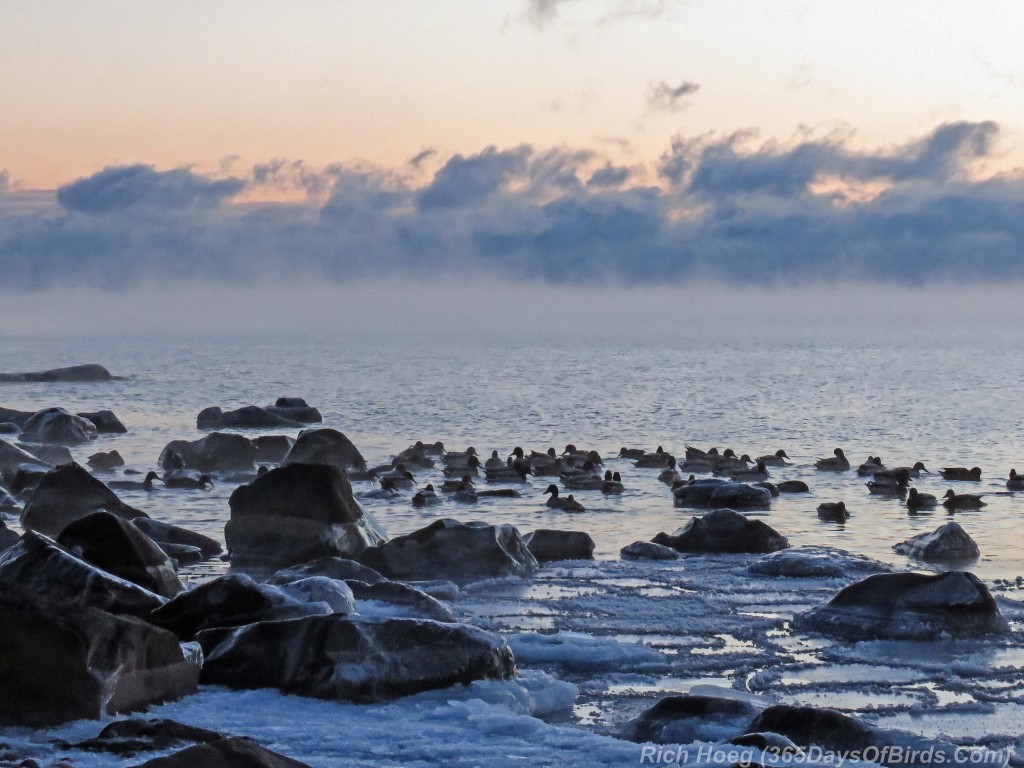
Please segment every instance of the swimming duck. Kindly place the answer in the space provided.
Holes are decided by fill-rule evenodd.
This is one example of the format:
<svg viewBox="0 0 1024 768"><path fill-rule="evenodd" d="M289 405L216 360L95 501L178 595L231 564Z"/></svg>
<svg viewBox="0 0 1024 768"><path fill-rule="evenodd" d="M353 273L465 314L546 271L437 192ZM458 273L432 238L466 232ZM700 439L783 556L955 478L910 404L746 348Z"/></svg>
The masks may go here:
<svg viewBox="0 0 1024 768"><path fill-rule="evenodd" d="M142 481L120 480L113 480L106 483L108 487L118 490L141 490L149 492L154 491L153 481L161 479L155 471L150 471Z"/></svg>
<svg viewBox="0 0 1024 768"><path fill-rule="evenodd" d="M545 494L549 494L549 497L545 503L549 508L563 509L569 504L569 500L572 496L564 497L559 496L559 491L558 486L554 484L550 484L544 492Z"/></svg>
<svg viewBox="0 0 1024 768"><path fill-rule="evenodd" d="M764 462L759 460L754 467L734 470L728 474L731 479L738 482L754 482L767 480L770 474Z"/></svg>
<svg viewBox="0 0 1024 768"><path fill-rule="evenodd" d="M463 485L473 487L473 483L472 479L469 475L465 475L458 479L454 479L446 480L442 483L441 490L442 493L456 493Z"/></svg>
<svg viewBox="0 0 1024 768"><path fill-rule="evenodd" d="M578 468L565 468L560 475L561 482L569 489L574 490L601 490L604 481L602 477L596 473L594 466L589 461L584 463L582 467Z"/></svg>
<svg viewBox="0 0 1024 768"><path fill-rule="evenodd" d="M757 461L762 463L766 466L785 466L789 458L785 450L780 449L773 454L758 457Z"/></svg>
<svg viewBox="0 0 1024 768"><path fill-rule="evenodd" d="M563 459L557 455L553 447L543 454L535 451L531 451L529 458L531 468L535 476L556 476L560 473L563 463Z"/></svg>
<svg viewBox="0 0 1024 768"><path fill-rule="evenodd" d="M1015 469L1011 468L1009 478L1006 483L1007 490L1018 491L1024 490L1024 476L1017 474Z"/></svg>
<svg viewBox="0 0 1024 768"><path fill-rule="evenodd" d="M676 461L674 457L670 457L667 467L659 474L658 479L661 482L671 486L676 482L683 479L683 478L676 466Z"/></svg>
<svg viewBox="0 0 1024 768"><path fill-rule="evenodd" d="M479 458L474 455L470 455L466 464L445 466L442 470L443 475L449 478L461 476L467 474L474 476L478 476L478 469L481 465Z"/></svg>
<svg viewBox="0 0 1024 768"><path fill-rule="evenodd" d="M433 505L439 503L439 498L435 492L432 484L427 484L424 488L416 493L411 499L413 506L424 506Z"/></svg>
<svg viewBox="0 0 1024 768"><path fill-rule="evenodd" d="M682 464L677 465L678 469L682 472L704 474L708 474L714 472L714 466L712 462L706 459L698 458L686 458Z"/></svg>
<svg viewBox="0 0 1024 768"><path fill-rule="evenodd" d="M945 480L950 481L965 481L980 482L982 469L979 467L974 467L970 469L963 467L947 467L941 469L940 473Z"/></svg>
<svg viewBox="0 0 1024 768"><path fill-rule="evenodd" d="M965 509L976 509L987 505L982 499L980 494L957 494L950 488L944 495L943 505L950 510Z"/></svg>
<svg viewBox="0 0 1024 768"><path fill-rule="evenodd" d="M910 510L914 511L924 509L929 509L936 506L937 500L934 495L920 492L915 488L910 488L908 497L906 503L906 507Z"/></svg>
<svg viewBox="0 0 1024 768"><path fill-rule="evenodd" d="M659 468L667 466L670 458L672 458L670 454L664 451L663 447L659 445L654 453L646 453L634 462L634 466L641 468Z"/></svg>
<svg viewBox="0 0 1024 768"><path fill-rule="evenodd" d="M712 461L715 475L726 475L734 471L739 471L750 469L753 461L749 455L745 453L740 456L736 456L735 452L727 448L720 458Z"/></svg>
<svg viewBox="0 0 1024 768"><path fill-rule="evenodd" d="M522 448L517 446L508 458L514 468L529 472L532 472L532 464L530 459L526 457Z"/></svg>
<svg viewBox="0 0 1024 768"><path fill-rule="evenodd" d="M602 492L607 495L616 494L621 494L624 490L624 486L621 480L620 473L618 472L611 473L610 471L606 471L605 478L601 488Z"/></svg>
<svg viewBox="0 0 1024 768"><path fill-rule="evenodd" d="M428 457L425 446L422 441L417 441L416 443L399 453L394 459L392 464L404 463L408 467L414 469L427 469L432 468L435 464L434 460Z"/></svg>
<svg viewBox="0 0 1024 768"><path fill-rule="evenodd" d="M194 471L184 470L175 470L171 471L165 471L164 476L161 478L164 485L170 488L187 489L203 489L214 486L210 475L206 474L199 474Z"/></svg>
<svg viewBox="0 0 1024 768"><path fill-rule="evenodd" d="M827 471L844 471L849 470L851 465L841 448L834 448L834 457L823 458L816 461L815 466L817 469Z"/></svg>
<svg viewBox="0 0 1024 768"><path fill-rule="evenodd" d="M471 445L464 452L447 452L442 455L442 460L446 467L465 466L468 464L470 457L474 457L478 458L476 449Z"/></svg>
<svg viewBox="0 0 1024 768"><path fill-rule="evenodd" d="M632 460L637 460L643 457L646 452L644 449L622 447L617 457Z"/></svg>
<svg viewBox="0 0 1024 768"><path fill-rule="evenodd" d="M880 456L869 456L868 459L858 467L857 472L858 476L864 477L873 475L879 471L886 470L881 460Z"/></svg>
<svg viewBox="0 0 1024 768"><path fill-rule="evenodd" d="M512 457L509 457L505 466L501 468L493 470L485 470L485 473L487 482L514 482L523 483L527 482L527 477L531 471L520 466L516 466Z"/></svg>
<svg viewBox="0 0 1024 768"><path fill-rule="evenodd" d="M905 470L911 478L919 478L922 472L931 474L930 473L922 462L918 461L912 467L897 467L894 471L900 471Z"/></svg>
<svg viewBox="0 0 1024 768"><path fill-rule="evenodd" d="M478 496L472 484L466 482L462 482L459 488L454 492L453 498L456 502L465 503L474 503L478 500Z"/></svg>
<svg viewBox="0 0 1024 768"><path fill-rule="evenodd" d="M409 472L401 462L393 470L382 475L378 479L382 488L389 489L411 489L415 484L415 479L411 472Z"/></svg>
<svg viewBox="0 0 1024 768"><path fill-rule="evenodd" d="M484 464L484 469L498 469L503 467L505 463L499 456L497 450L493 450L490 457L486 461Z"/></svg>
<svg viewBox="0 0 1024 768"><path fill-rule="evenodd" d="M910 480L909 474L904 471L883 471L875 474L867 484L870 493L874 494L891 495L902 495L906 493Z"/></svg>
<svg viewBox="0 0 1024 768"><path fill-rule="evenodd" d="M841 501L839 502L826 502L819 505L816 510L819 518L826 521L840 522L844 522L849 519L850 515L846 508L845 503Z"/></svg>

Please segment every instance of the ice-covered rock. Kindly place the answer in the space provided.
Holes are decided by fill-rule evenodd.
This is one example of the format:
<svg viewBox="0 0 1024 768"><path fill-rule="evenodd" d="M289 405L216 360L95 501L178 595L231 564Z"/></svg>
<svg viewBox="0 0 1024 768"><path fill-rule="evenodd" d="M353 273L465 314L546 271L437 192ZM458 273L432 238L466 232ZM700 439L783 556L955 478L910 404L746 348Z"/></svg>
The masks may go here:
<svg viewBox="0 0 1024 768"><path fill-rule="evenodd" d="M748 572L758 576L801 578L829 578L859 576L893 571L892 567L888 565L864 556L829 547L817 546L804 546L783 550L766 555L748 566Z"/></svg>
<svg viewBox="0 0 1024 768"><path fill-rule="evenodd" d="M742 732L761 709L749 700L741 698L687 694L664 697L643 712L625 727L623 736L632 741L643 742L689 744L696 741L716 742L726 740Z"/></svg>
<svg viewBox="0 0 1024 768"><path fill-rule="evenodd" d="M977 544L957 522L949 522L934 531L921 534L893 546L895 553L926 561L945 563L966 563L977 559L981 555Z"/></svg>
<svg viewBox="0 0 1024 768"><path fill-rule="evenodd" d="M14 531L8 529L2 519L0 519L0 553L2 553L19 542L20 536Z"/></svg>
<svg viewBox="0 0 1024 768"><path fill-rule="evenodd" d="M1007 632L1008 626L988 589L975 575L965 572L949 572L941 574L898 573L872 575L846 587L827 602L794 616L793 628L816 631L851 639L930 639L940 635L972 635Z"/></svg>
<svg viewBox="0 0 1024 768"><path fill-rule="evenodd" d="M456 620L451 608L419 588L399 582L385 581L369 584L356 580L348 580L347 583L357 601L356 609L360 615L378 617L422 618L449 623Z"/></svg>
<svg viewBox="0 0 1024 768"><path fill-rule="evenodd" d="M350 700L364 702L396 697L484 678L507 679L515 674L514 660L508 645L498 636L470 626L409 619L363 620L355 621L339 614L282 622L274 621L262 622L237 629L209 630L198 635L206 656L202 674L203 682L237 688L275 687L283 692L318 698Z"/></svg>
<svg viewBox="0 0 1024 768"><path fill-rule="evenodd" d="M682 552L701 553L768 553L789 547L787 539L762 521L750 519L732 509L719 509L704 514L701 518L694 517L683 527L671 534L659 533L652 541Z"/></svg>
<svg viewBox="0 0 1024 768"><path fill-rule="evenodd" d="M162 718L146 719L129 719L112 722L103 728L97 736L75 744L76 748L91 752L103 752L130 757L140 752L161 751L181 747L188 743L206 743L224 738L224 734Z"/></svg>
<svg viewBox="0 0 1024 768"><path fill-rule="evenodd" d="M324 464L292 464L269 471L248 484L236 488L229 500L231 515L225 527L225 539L234 567L274 570L328 556L355 557L367 548L383 540L385 534L355 500L348 480L338 467Z"/></svg>
<svg viewBox="0 0 1024 768"><path fill-rule="evenodd" d="M39 411L27 420L23 428L20 438L22 442L68 446L77 446L95 439L97 435L96 427L89 420L70 413L62 408L53 407Z"/></svg>
<svg viewBox="0 0 1024 768"><path fill-rule="evenodd" d="M298 761L266 748L247 738L237 737L227 737L195 745L167 756L155 758L141 764L136 768L311 768L308 764Z"/></svg>
<svg viewBox="0 0 1024 768"><path fill-rule="evenodd" d="M492 525L482 522L463 523L446 517L408 535L397 537L377 546L368 548L359 555L359 561L389 578L404 580L446 579L459 584L499 577L528 577L534 574L538 566L537 560L527 547L517 529L510 525Z"/></svg>
<svg viewBox="0 0 1024 768"><path fill-rule="evenodd" d="M590 535L583 531L539 529L527 534L523 539L529 550L539 563L552 562L564 560L592 560L595 547L595 543Z"/></svg>
<svg viewBox="0 0 1024 768"><path fill-rule="evenodd" d="M627 643L608 637L597 637L578 632L560 631L553 634L530 632L507 635L506 639L518 660L531 665L554 665L569 671L584 671L617 670L627 666L634 669L662 669L667 665L666 657L656 649L640 643Z"/></svg>
<svg viewBox="0 0 1024 768"><path fill-rule="evenodd" d="M346 582L322 576L311 576L290 582L280 587L281 591L301 602L310 603L323 603L329 606L332 612L339 613L351 614L356 612L354 592Z"/></svg>
<svg viewBox="0 0 1024 768"><path fill-rule="evenodd" d="M113 491L78 464L70 463L49 471L41 479L22 512L21 523L26 530L35 530L55 537L70 523L98 511L105 511L127 520L146 517L145 513L122 502Z"/></svg>
<svg viewBox="0 0 1024 768"><path fill-rule="evenodd" d="M243 429L296 428L302 425L298 422L287 418L254 405L250 405L229 411L224 411L219 407L209 407L204 409L197 415L196 427L201 430Z"/></svg>
<svg viewBox="0 0 1024 768"><path fill-rule="evenodd" d="M325 557L298 565L279 570L268 581L273 584L286 584L299 579L314 576L320 576L347 581L355 580L370 584L386 581L385 577L376 571L355 561L337 557Z"/></svg>
<svg viewBox="0 0 1024 768"><path fill-rule="evenodd" d="M345 470L357 470L362 471L366 469L366 462L356 446L340 431L329 428L306 429L300 432L294 444L283 461L283 465L298 463L313 464L329 464Z"/></svg>
<svg viewBox="0 0 1024 768"><path fill-rule="evenodd" d="M636 541L620 550L620 555L621 559L634 561L639 560L673 560L679 558L679 553L674 549L664 545L651 542L641 541Z"/></svg>

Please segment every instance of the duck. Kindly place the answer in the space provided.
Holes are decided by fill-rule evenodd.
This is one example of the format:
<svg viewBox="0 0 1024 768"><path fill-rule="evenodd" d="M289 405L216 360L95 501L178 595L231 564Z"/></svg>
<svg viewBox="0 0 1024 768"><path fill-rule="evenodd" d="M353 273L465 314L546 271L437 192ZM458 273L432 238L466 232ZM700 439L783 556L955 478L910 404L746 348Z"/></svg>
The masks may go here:
<svg viewBox="0 0 1024 768"><path fill-rule="evenodd" d="M166 471L161 479L165 486L170 488L187 489L205 489L214 485L209 474L199 474L193 471L185 470L174 470L172 471Z"/></svg>
<svg viewBox="0 0 1024 768"><path fill-rule="evenodd" d="M685 452L684 456L686 460L697 459L708 460L711 455L718 455L717 447L709 450L705 450L689 445L684 445Z"/></svg>
<svg viewBox="0 0 1024 768"><path fill-rule="evenodd" d="M946 467L939 470L944 480L951 481L965 481L980 482L982 471L980 467L974 467L970 469L963 467Z"/></svg>
<svg viewBox="0 0 1024 768"><path fill-rule="evenodd" d="M501 468L493 470L485 470L485 473L487 482L516 482L523 483L527 482L527 476L532 473L530 470L515 466L513 458L509 457L505 466Z"/></svg>
<svg viewBox="0 0 1024 768"><path fill-rule="evenodd" d="M555 476L559 475L563 464L563 459L558 456L553 446L544 453L540 453L535 451L531 451L529 458L531 468L535 476Z"/></svg>
<svg viewBox="0 0 1024 768"><path fill-rule="evenodd" d="M759 460L754 467L735 470L729 473L731 479L738 482L749 482L766 481L770 475L765 463Z"/></svg>
<svg viewBox="0 0 1024 768"><path fill-rule="evenodd" d="M919 478L922 472L931 474L922 461L918 461L912 466L906 467L904 466L898 467L894 470L897 471L906 470L909 476L913 478Z"/></svg>
<svg viewBox="0 0 1024 768"><path fill-rule="evenodd" d="M546 502L546 506L556 509L563 509L567 507L572 496L563 497L559 496L559 491L558 486L551 483L543 493L550 495Z"/></svg>
<svg viewBox="0 0 1024 768"><path fill-rule="evenodd" d="M1013 491L1019 491L1024 490L1024 476L1017 474L1015 469L1011 467L1009 478L1006 482L1007 489Z"/></svg>
<svg viewBox="0 0 1024 768"><path fill-rule="evenodd" d="M525 456L525 451L520 447L518 446L514 448L512 453L507 460L512 462L513 468L521 469L528 472L532 471L532 464L530 459Z"/></svg>
<svg viewBox="0 0 1024 768"><path fill-rule="evenodd" d="M427 469L432 468L435 464L434 460L428 457L425 446L422 441L417 441L416 443L399 453L393 460L393 466L403 462L407 467L417 469Z"/></svg>
<svg viewBox="0 0 1024 768"><path fill-rule="evenodd" d="M711 474L714 470L714 464L707 459L699 458L691 458L687 457L682 464L677 464L677 468L682 472L701 474Z"/></svg>
<svg viewBox="0 0 1024 768"><path fill-rule="evenodd" d="M474 446L469 446L466 451L460 452L453 451L445 452L442 456L442 461L447 467L458 466L467 466L470 457L477 457L477 452Z"/></svg>
<svg viewBox="0 0 1024 768"><path fill-rule="evenodd" d="M604 480L600 475L596 473L594 466L588 461L583 464L583 466L577 469L564 469L560 476L561 481L568 489L575 490L601 490Z"/></svg>
<svg viewBox="0 0 1024 768"><path fill-rule="evenodd" d="M433 505L439 503L439 498L436 494L432 484L427 484L423 489L414 494L411 501L413 506L424 506Z"/></svg>
<svg viewBox="0 0 1024 768"><path fill-rule="evenodd" d="M493 450L490 457L484 463L485 470L490 469L497 469L502 468L506 463L500 458L497 450Z"/></svg>
<svg viewBox="0 0 1024 768"><path fill-rule="evenodd" d="M844 471L849 470L851 465L841 448L835 448L833 457L819 459L815 462L815 466L818 470L829 471Z"/></svg>
<svg viewBox="0 0 1024 768"><path fill-rule="evenodd" d="M789 458L785 450L779 449L773 454L757 457L756 461L763 463L766 466L784 466L788 463Z"/></svg>
<svg viewBox="0 0 1024 768"><path fill-rule="evenodd" d="M906 501L906 507L913 511L932 508L936 506L937 500L935 496L931 494L919 492L916 488L910 488L908 497Z"/></svg>
<svg viewBox="0 0 1024 768"><path fill-rule="evenodd" d="M481 465L479 458L474 455L469 456L466 464L445 466L442 470L443 475L448 478L461 476L467 474L474 476L478 476L478 469Z"/></svg>
<svg viewBox="0 0 1024 768"><path fill-rule="evenodd" d="M910 481L909 474L903 471L897 472L891 472L888 471L875 474L867 484L870 493L874 494L891 495L902 495L906 493Z"/></svg>
<svg viewBox="0 0 1024 768"><path fill-rule="evenodd" d="M472 478L468 475L463 475L462 478L446 480L442 483L441 490L442 493L454 493L464 486L468 486L473 487L473 483Z"/></svg>
<svg viewBox="0 0 1024 768"><path fill-rule="evenodd" d="M401 462L394 469L382 475L378 479L382 488L389 489L411 489L415 483L415 479L411 472L409 472Z"/></svg>
<svg viewBox="0 0 1024 768"><path fill-rule="evenodd" d="M976 509L987 505L982 499L980 494L957 494L950 488L944 495L943 506L950 510L965 509Z"/></svg>
<svg viewBox="0 0 1024 768"><path fill-rule="evenodd" d="M869 456L868 459L858 467L857 474L862 477L874 475L876 473L885 469L880 456Z"/></svg>
<svg viewBox="0 0 1024 768"><path fill-rule="evenodd" d="M140 490L150 492L154 491L153 481L161 479L155 471L149 471L143 481L123 480L112 480L105 483L109 488L119 490Z"/></svg>
<svg viewBox="0 0 1024 768"><path fill-rule="evenodd" d="M454 493L453 498L456 502L465 503L474 503L478 500L478 496L472 484L473 483L462 482L459 487Z"/></svg>
<svg viewBox="0 0 1024 768"><path fill-rule="evenodd" d="M740 456L736 456L735 452L727 448L720 458L712 461L715 475L725 475L735 471L745 470L750 468L753 461L749 455L744 453Z"/></svg>
<svg viewBox="0 0 1024 768"><path fill-rule="evenodd" d="M617 457L632 460L637 460L643 457L646 453L645 449L621 447Z"/></svg>
<svg viewBox="0 0 1024 768"><path fill-rule="evenodd" d="M522 494L517 490L509 488L500 488L496 489L489 489L481 490L476 492L477 497L481 498L486 497L511 498L519 498Z"/></svg>
<svg viewBox="0 0 1024 768"><path fill-rule="evenodd" d="M654 453L646 453L634 462L634 466L641 468L659 468L667 466L670 458L672 458L670 454L664 451L663 447L659 445Z"/></svg>
<svg viewBox="0 0 1024 768"><path fill-rule="evenodd" d="M607 495L623 493L624 487L619 472L610 473L606 471L605 478L601 488L602 492Z"/></svg>
<svg viewBox="0 0 1024 768"><path fill-rule="evenodd" d="M659 474L658 479L661 482L671 486L676 482L682 479L682 476L676 466L676 461L674 457L669 459L667 467ZM606 480L609 479L606 472Z"/></svg>
<svg viewBox="0 0 1024 768"><path fill-rule="evenodd" d="M844 502L840 501L838 502L827 502L819 504L816 511L819 519L836 522L844 522L849 519L850 515L847 510Z"/></svg>

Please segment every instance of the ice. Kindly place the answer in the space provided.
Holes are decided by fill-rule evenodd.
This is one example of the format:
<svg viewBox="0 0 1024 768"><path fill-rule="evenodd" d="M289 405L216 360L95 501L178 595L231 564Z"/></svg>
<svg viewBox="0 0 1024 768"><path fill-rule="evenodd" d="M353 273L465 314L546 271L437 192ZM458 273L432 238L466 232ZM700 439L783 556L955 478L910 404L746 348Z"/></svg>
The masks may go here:
<svg viewBox="0 0 1024 768"><path fill-rule="evenodd" d="M506 636L518 662L530 664L554 664L570 670L614 670L626 663L638 668L661 668L666 666L664 655L657 650L645 645L623 643L611 638L595 637L575 632L559 632L554 634L522 633Z"/></svg>

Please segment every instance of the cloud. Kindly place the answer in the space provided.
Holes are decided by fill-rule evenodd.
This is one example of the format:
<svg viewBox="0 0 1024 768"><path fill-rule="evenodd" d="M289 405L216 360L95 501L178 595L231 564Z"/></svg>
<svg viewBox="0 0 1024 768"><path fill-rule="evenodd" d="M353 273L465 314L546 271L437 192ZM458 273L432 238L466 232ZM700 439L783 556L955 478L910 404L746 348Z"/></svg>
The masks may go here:
<svg viewBox="0 0 1024 768"><path fill-rule="evenodd" d="M699 90L700 85L693 82L685 81L675 87L663 81L655 85L650 85L647 100L651 108L676 112L685 106L684 99Z"/></svg>
<svg viewBox="0 0 1024 768"><path fill-rule="evenodd" d="M663 15L668 5L668 0L615 0L609 3L590 2L583 4L575 0L527 0L526 19L540 30L558 17L562 7L574 3L581 6L586 5L588 11L601 5L601 12L593 21L594 26L599 27L629 19L657 19Z"/></svg>
<svg viewBox="0 0 1024 768"><path fill-rule="evenodd" d="M527 7L526 16L533 24L539 28L543 27L547 23L555 19L558 15L559 6L576 0L528 0Z"/></svg>
<svg viewBox="0 0 1024 768"><path fill-rule="evenodd" d="M10 178L10 172L5 168L0 170L0 195L6 194L11 185Z"/></svg>
<svg viewBox="0 0 1024 768"><path fill-rule="evenodd" d="M708 280L755 285L787 285L854 280L910 285L939 281L1010 282L1024 280L1024 174L978 178L973 169L995 155L1000 129L992 122L946 124L904 145L870 150L855 148L849 136L806 137L793 143L759 142L752 133L675 138L654 169L620 167L598 152L569 148L497 147L430 161L435 170L343 164L314 169L298 161L276 160L253 167L246 175L225 180L183 168L159 171L147 166L112 167L60 189L54 203L12 206L0 205L0 271L6 291L77 285L119 289L146 284L231 285L357 285L367 281L479 279L559 285L676 285ZM295 184L320 193L285 202L242 203L231 198L241 191L271 190Z"/></svg>

